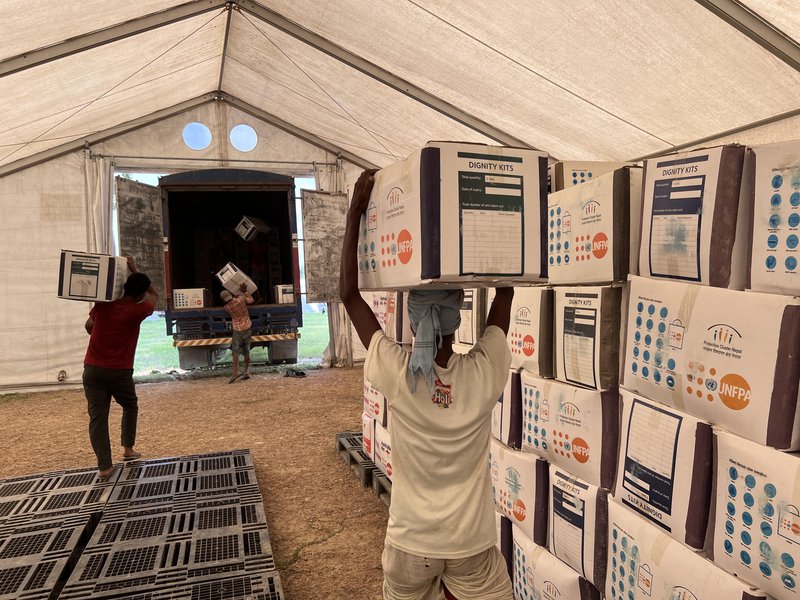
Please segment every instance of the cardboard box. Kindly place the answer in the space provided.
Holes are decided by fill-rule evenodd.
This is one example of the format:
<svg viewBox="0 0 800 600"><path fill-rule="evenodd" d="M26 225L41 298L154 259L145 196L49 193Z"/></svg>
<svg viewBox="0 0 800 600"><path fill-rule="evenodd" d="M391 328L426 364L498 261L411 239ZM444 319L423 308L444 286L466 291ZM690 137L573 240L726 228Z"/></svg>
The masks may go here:
<svg viewBox="0 0 800 600"><path fill-rule="evenodd" d="M547 514L548 470L546 462L531 454L510 449L496 439L490 441L489 464L496 510L511 520L529 537L541 545L547 545Z"/></svg>
<svg viewBox="0 0 800 600"><path fill-rule="evenodd" d="M798 598L798 566L800 562L800 508L800 454L779 452L715 428L715 466L716 500L711 557L714 562L731 573L779 599Z"/></svg>
<svg viewBox="0 0 800 600"><path fill-rule="evenodd" d="M605 596L610 600L655 600L659 599L682 600L767 600L767 595L724 571L697 553L670 538L659 529L626 508L612 501L609 505L609 544Z"/></svg>
<svg viewBox="0 0 800 600"><path fill-rule="evenodd" d="M376 291L371 293L373 311L385 334L392 340L402 344L410 344L414 341L408 316L407 294L402 292L388 291Z"/></svg>
<svg viewBox="0 0 800 600"><path fill-rule="evenodd" d="M522 403L520 381L520 372L511 369L503 393L494 407L492 415L492 430L494 438L511 448L520 449L522 442Z"/></svg>
<svg viewBox="0 0 800 600"><path fill-rule="evenodd" d="M523 281L536 281L546 277L540 226L546 201L546 154L523 149L448 142L432 142L402 161L390 165L377 172L370 201L361 226L358 257L360 289L405 289L433 284L474 287L473 283L513 278Z"/></svg>
<svg viewBox="0 0 800 600"><path fill-rule="evenodd" d="M551 192L557 192L565 189L594 181L600 176L626 166L625 162L597 161L561 161L551 164L548 170L552 177L551 186Z"/></svg>
<svg viewBox="0 0 800 600"><path fill-rule="evenodd" d="M270 229L262 220L254 217L244 216L235 228L236 233L246 241L249 241L253 239L260 233L268 233Z"/></svg>
<svg viewBox="0 0 800 600"><path fill-rule="evenodd" d="M539 287L515 287L512 304L510 324L507 338L512 359L511 369L524 369L529 372L544 377L554 377L553 329L554 293L551 288Z"/></svg>
<svg viewBox="0 0 800 600"><path fill-rule="evenodd" d="M376 466L392 481L392 451L389 431L376 421L375 423L374 446L374 461Z"/></svg>
<svg viewBox="0 0 800 600"><path fill-rule="evenodd" d="M630 233L631 207L633 201L637 207L640 201L642 170L637 167L625 167L599 177L588 183L551 194L548 198L548 273L550 284L580 284L625 281L632 267L638 262L630 257L638 258L638 238L632 242Z"/></svg>
<svg viewBox="0 0 800 600"><path fill-rule="evenodd" d="M295 304L294 293L294 286L290 284L282 284L274 286L274 293L275 303L280 304Z"/></svg>
<svg viewBox="0 0 800 600"><path fill-rule="evenodd" d="M720 287L743 288L746 264L733 264L735 235L737 224L745 148L736 144L667 155L645 161L639 275L678 280Z"/></svg>
<svg viewBox="0 0 800 600"><path fill-rule="evenodd" d="M607 555L608 517L608 491L588 483L551 464L550 469L550 493L548 523L548 547L551 553L594 584L600 590L604 589Z"/></svg>
<svg viewBox="0 0 800 600"><path fill-rule="evenodd" d="M200 288L193 288L189 289L172 289L172 295L173 309L183 309L202 308L210 305L210 293L208 289Z"/></svg>
<svg viewBox="0 0 800 600"><path fill-rule="evenodd" d="M546 548L537 545L517 527L513 526L513 559L514 563L513 584L514 598L518 600L600 600L602 594L590 582L560 560L548 552Z"/></svg>
<svg viewBox="0 0 800 600"><path fill-rule="evenodd" d="M60 258L58 298L95 302L107 302L117 300L124 295L123 287L129 275L126 258L100 254L62 250Z"/></svg>
<svg viewBox="0 0 800 600"><path fill-rule="evenodd" d="M616 501L642 515L668 533L672 538L693 548L703 548L708 520L710 495L712 430L709 424L673 408L647 400L621 388L623 407L619 459L614 497Z"/></svg>
<svg viewBox="0 0 800 600"><path fill-rule="evenodd" d="M522 417L522 450L535 454L594 485L610 489L614 486L617 461L620 407L619 394L616 388L603 392L581 388L551 380L541 379L523 371L521 375Z"/></svg>
<svg viewBox="0 0 800 600"><path fill-rule="evenodd" d="M459 327L454 334L454 351L465 354L469 352L473 345L477 342L479 335L479 303L481 291L473 288L464 290L464 300L462 304L460 314L461 318L461 322Z"/></svg>
<svg viewBox="0 0 800 600"><path fill-rule="evenodd" d="M496 526L497 530L497 541L496 545L501 552L505 560L509 576L513 581L513 524L508 518L495 511Z"/></svg>
<svg viewBox="0 0 800 600"><path fill-rule="evenodd" d="M800 193L800 139L789 142L755 146L750 149L746 166L752 166L752 170L746 168L746 174L752 173L754 196L751 206L750 226L752 243L749 261L747 287L756 291L796 295L800 295Z"/></svg>
<svg viewBox="0 0 800 600"><path fill-rule="evenodd" d="M248 293L253 294L257 289L257 287L251 278L232 263L228 262L216 275L225 289L235 295L241 293L240 287L242 283L246 284Z"/></svg>
<svg viewBox="0 0 800 600"><path fill-rule="evenodd" d="M555 289L555 352L556 378L564 382L600 390L609 389L618 386L619 366L620 310L622 291L619 286L607 287L560 287Z"/></svg>
<svg viewBox="0 0 800 600"><path fill-rule="evenodd" d="M374 463L375 458L374 449L375 427L375 422L371 415L362 412L362 447L364 451Z"/></svg>
<svg viewBox="0 0 800 600"><path fill-rule="evenodd" d="M761 293L736 291L634 277L631 281L624 376L624 386L650 398L686 411L748 439L782 449L800 449L800 414L797 410L800 369L797 356L800 345L800 298Z"/></svg>
<svg viewBox="0 0 800 600"><path fill-rule="evenodd" d="M385 428L387 425L387 401L385 397L381 392L374 388L368 380L364 377L363 382L363 412L371 416Z"/></svg>

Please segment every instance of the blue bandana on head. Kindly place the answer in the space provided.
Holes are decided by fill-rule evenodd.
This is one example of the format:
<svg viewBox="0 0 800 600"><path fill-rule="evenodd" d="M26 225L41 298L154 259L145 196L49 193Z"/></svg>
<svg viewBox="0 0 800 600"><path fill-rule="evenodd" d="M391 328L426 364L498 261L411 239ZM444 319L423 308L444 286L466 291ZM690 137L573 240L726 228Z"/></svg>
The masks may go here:
<svg viewBox="0 0 800 600"><path fill-rule="evenodd" d="M461 320L460 311L464 298L464 290L411 290L408 299L408 311L411 324L416 333L413 349L409 365L412 377L412 392L416 391L416 380L419 375L423 376L432 392L434 388L434 360L442 341L442 336L454 333L459 326Z"/></svg>

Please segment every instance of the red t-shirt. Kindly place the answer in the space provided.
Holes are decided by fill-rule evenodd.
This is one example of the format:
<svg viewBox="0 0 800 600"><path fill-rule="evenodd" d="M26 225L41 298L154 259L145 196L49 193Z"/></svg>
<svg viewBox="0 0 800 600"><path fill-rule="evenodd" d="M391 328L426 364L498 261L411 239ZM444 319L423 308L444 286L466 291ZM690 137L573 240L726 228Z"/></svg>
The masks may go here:
<svg viewBox="0 0 800 600"><path fill-rule="evenodd" d="M85 364L112 369L132 369L139 335L141 322L154 312L154 305L147 301L136 303L123 299L108 303L96 303L89 313L94 322L84 362Z"/></svg>

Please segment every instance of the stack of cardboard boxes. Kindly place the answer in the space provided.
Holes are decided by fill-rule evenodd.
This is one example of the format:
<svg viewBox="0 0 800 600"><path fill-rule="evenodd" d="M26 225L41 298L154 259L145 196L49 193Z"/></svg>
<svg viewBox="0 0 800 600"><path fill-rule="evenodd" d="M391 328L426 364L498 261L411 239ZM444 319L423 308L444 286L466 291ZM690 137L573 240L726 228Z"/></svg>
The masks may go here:
<svg viewBox="0 0 800 600"><path fill-rule="evenodd" d="M644 599L795 598L800 592L800 459L800 427L800 268L800 142L750 148L734 145L678 153L646 160L643 169L620 164L556 165L551 180L552 190L540 222L541 260L548 270L548 282L533 277L523 283L512 274L495 272L495 279L516 287L508 338L512 359L508 382L493 414L489 464L497 512L498 544L507 559L516 598L640 600ZM481 288L492 282L471 276L476 286L463 307L471 325L459 334L460 351L468 351L481 332L492 293ZM418 284L437 283L427 259L425 234ZM442 232L440 247L462 248ZM379 267L366 280L389 280ZM465 285L464 278L448 277L452 285Z"/></svg>

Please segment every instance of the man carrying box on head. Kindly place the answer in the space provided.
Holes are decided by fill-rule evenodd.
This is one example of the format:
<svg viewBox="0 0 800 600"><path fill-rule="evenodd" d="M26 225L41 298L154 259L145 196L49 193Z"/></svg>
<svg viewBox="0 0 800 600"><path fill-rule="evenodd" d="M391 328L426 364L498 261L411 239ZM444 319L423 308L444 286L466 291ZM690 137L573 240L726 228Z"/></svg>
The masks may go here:
<svg viewBox="0 0 800 600"><path fill-rule="evenodd" d="M251 294L247 292L247 285L244 281L240 286L240 295L235 296L225 289L220 295L222 300L226 302L224 309L231 315L232 327L232 339L231 348L233 363L233 371L228 383L232 383L240 377L239 370L239 351L241 350L244 356L244 372L240 375L243 380L249 379L251 334L251 328L252 324L247 306L249 304L253 304L254 300Z"/></svg>
<svg viewBox="0 0 800 600"><path fill-rule="evenodd" d="M453 335L459 324L463 290L411 291L408 299L409 315L416 338L411 356L384 335L370 307L362 298L358 289L357 247L361 216L365 213L374 181L374 171L365 171L357 181L347 218L341 262L340 296L361 340L368 350L364 368L365 376L387 399L392 415L393 488L383 559L384 580L383 593L386 599L442 600L445 586L457 599L512 600L512 588L505 561L497 548L493 496L487 460L491 434L491 412L506 384L511 358L506 341L514 288L499 288L489 314L485 333L466 356L453 353Z"/></svg>
<svg viewBox="0 0 800 600"><path fill-rule="evenodd" d="M133 257L126 257L131 274L124 285L124 296L117 301L94 303L84 327L91 336L84 361L83 384L88 404L90 441L97 458L100 479L108 477L113 470L108 425L111 396L123 409L121 425L121 443L123 447L123 460L134 460L142 456L134 450L138 416L138 401L133 380L133 366L141 322L153 313L158 294L147 275L139 272Z"/></svg>

